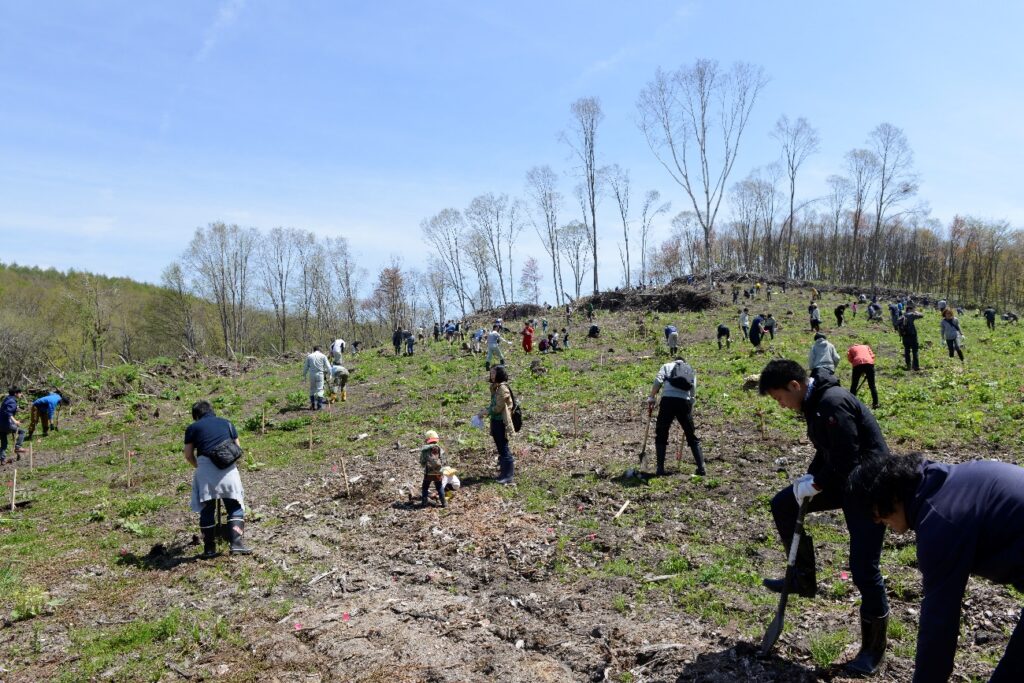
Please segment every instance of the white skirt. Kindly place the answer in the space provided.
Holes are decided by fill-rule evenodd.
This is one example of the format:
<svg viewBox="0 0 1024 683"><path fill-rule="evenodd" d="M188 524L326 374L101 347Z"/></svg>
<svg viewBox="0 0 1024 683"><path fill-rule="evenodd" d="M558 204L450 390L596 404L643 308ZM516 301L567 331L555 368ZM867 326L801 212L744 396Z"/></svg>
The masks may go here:
<svg viewBox="0 0 1024 683"><path fill-rule="evenodd" d="M198 456L197 461L198 465L194 473L190 504L191 510L197 513L201 512L204 503L209 500L229 498L238 501L244 507L244 493L240 476L235 463L226 469L220 469L204 456Z"/></svg>

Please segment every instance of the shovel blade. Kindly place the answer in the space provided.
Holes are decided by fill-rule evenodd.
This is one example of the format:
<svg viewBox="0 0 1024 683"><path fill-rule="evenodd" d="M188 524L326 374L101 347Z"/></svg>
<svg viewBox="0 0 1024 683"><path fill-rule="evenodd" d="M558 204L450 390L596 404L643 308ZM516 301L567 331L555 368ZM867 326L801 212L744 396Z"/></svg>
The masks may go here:
<svg viewBox="0 0 1024 683"><path fill-rule="evenodd" d="M781 634L783 626L783 620L784 612L780 610L775 617L769 626L762 640L761 645L760 652L762 656L767 656L775 646Z"/></svg>

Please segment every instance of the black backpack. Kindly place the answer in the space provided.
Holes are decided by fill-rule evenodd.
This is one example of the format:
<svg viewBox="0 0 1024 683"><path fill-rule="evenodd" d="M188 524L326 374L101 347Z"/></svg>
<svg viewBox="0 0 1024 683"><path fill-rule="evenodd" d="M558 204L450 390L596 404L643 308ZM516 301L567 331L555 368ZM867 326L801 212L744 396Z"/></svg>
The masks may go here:
<svg viewBox="0 0 1024 683"><path fill-rule="evenodd" d="M511 387L506 384L513 402L513 407L511 412L512 422L512 426L515 432L517 433L521 431L523 423L523 416L520 404L517 401L514 394L511 389Z"/></svg>
<svg viewBox="0 0 1024 683"><path fill-rule="evenodd" d="M680 367L685 366L690 367L683 361L676 361L671 374L667 379L668 383L673 387L685 391L690 391L693 387L693 383L692 379L684 375L679 374ZM692 367L689 372L692 374Z"/></svg>
<svg viewBox="0 0 1024 683"><path fill-rule="evenodd" d="M908 321L905 315L901 315L897 318L895 327L900 336L904 336L908 333L909 329Z"/></svg>

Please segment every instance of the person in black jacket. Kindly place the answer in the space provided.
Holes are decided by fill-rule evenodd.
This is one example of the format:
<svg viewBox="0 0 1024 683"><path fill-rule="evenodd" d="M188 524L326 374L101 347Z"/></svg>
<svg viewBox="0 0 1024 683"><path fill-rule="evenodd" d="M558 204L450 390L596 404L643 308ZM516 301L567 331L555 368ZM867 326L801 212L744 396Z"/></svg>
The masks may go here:
<svg viewBox="0 0 1024 683"><path fill-rule="evenodd" d="M1024 468L1000 462L977 461L952 466L924 460L919 453L900 457L865 461L849 475L849 496L860 501L867 511L897 533L916 531L918 567L922 574L924 594L920 614L914 683L946 682L951 675L960 625L961 604L970 574L1024 590ZM993 683L1024 682L1024 618L1022 614L1008 643L1004 655L989 680Z"/></svg>
<svg viewBox="0 0 1024 683"><path fill-rule="evenodd" d="M790 360L773 360L766 365L760 376L758 393L770 396L783 407L802 413L806 419L808 436L815 449L815 455L806 474L779 492L772 500L771 510L785 549L789 550L800 505L808 499L807 512L842 509L850 535L850 569L862 598L861 609L862 644L859 653L845 668L855 675L870 675L877 671L884 657L889 608L879 564L885 527L878 523L846 494L847 479L854 467L867 458L890 456L887 444L874 417L865 405L840 385L831 372L819 368L809 378L802 365ZM801 539L796 560L797 576L791 590L804 597L815 597L817 590L814 550L811 537L805 534ZM781 593L785 579L765 579L763 584L770 590Z"/></svg>

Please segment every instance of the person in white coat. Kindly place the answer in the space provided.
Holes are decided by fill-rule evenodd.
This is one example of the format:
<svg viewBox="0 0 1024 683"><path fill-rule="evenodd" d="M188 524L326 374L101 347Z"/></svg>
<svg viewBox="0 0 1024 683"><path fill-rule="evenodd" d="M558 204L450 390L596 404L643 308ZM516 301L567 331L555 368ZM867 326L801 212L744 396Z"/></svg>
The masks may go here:
<svg viewBox="0 0 1024 683"><path fill-rule="evenodd" d="M345 350L346 344L344 340L340 338L333 341L330 347L331 358L333 365L343 365L343 354Z"/></svg>
<svg viewBox="0 0 1024 683"><path fill-rule="evenodd" d="M324 402L324 392L325 376L329 377L331 373L331 366L327 356L322 353L319 346L314 346L312 352L307 356L303 368L303 379L309 379L310 410L321 410Z"/></svg>

